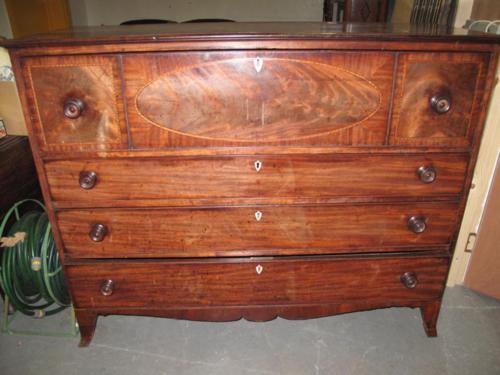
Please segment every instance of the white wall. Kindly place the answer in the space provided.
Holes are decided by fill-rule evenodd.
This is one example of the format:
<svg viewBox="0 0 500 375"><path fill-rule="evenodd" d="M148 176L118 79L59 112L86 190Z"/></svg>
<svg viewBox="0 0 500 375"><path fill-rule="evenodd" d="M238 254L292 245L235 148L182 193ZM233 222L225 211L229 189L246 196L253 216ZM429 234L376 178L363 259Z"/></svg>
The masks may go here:
<svg viewBox="0 0 500 375"><path fill-rule="evenodd" d="M474 1L474 0L459 0L455 19L455 27L458 28L462 28L466 21L470 18ZM480 0L475 0L477 1L482 1Z"/></svg>
<svg viewBox="0 0 500 375"><path fill-rule="evenodd" d="M86 0L68 0L72 22L72 26L84 26L88 25L87 13Z"/></svg>
<svg viewBox="0 0 500 375"><path fill-rule="evenodd" d="M126 20L138 18L158 18L176 21L182 21L195 18L226 18L238 21L322 21L323 0L193 0L69 0L74 25L116 25Z"/></svg>
<svg viewBox="0 0 500 375"><path fill-rule="evenodd" d="M7 11L4 0L0 0L0 36L2 36L8 38L12 38L12 34L11 27L8 17Z"/></svg>

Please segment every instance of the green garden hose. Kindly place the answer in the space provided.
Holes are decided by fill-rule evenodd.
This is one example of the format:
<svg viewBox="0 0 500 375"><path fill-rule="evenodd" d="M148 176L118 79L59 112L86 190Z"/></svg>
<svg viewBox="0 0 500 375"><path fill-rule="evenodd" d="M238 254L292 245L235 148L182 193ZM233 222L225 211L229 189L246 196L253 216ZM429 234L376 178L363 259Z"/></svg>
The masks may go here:
<svg viewBox="0 0 500 375"><path fill-rule="evenodd" d="M25 200L17 203L8 211L0 226L0 235L3 236L5 225L14 212L17 220L10 228L8 236L13 236L17 233L26 233L24 240L17 242L13 247L4 247L0 268L0 285L8 299L9 303L18 311L26 315L40 318L46 316L55 314L70 306L71 302L66 286L62 269L51 231L51 227L45 211L30 211L20 217L18 207L25 202L35 202L44 210L44 206L36 200Z"/></svg>

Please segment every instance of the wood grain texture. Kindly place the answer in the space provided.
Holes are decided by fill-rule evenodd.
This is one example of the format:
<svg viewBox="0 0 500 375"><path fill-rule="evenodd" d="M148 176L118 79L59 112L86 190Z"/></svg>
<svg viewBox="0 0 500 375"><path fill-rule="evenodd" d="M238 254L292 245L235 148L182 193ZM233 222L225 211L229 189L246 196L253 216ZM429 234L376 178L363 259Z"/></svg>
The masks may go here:
<svg viewBox="0 0 500 375"><path fill-rule="evenodd" d="M177 148L116 150L94 151L85 151L74 153L56 151L48 152L40 152L40 157L43 162L80 160L138 158L142 159L149 158L166 158L173 159L177 157L234 156L288 155L286 156L303 155L356 155L364 156L371 155L376 155L380 156L389 155L404 157L418 154L430 156L440 154L444 155L461 154L468 155L471 148L434 146L430 147L390 145L370 146L319 146L315 147L305 146L291 146L268 145L264 146L242 146L226 147L222 146L208 147Z"/></svg>
<svg viewBox="0 0 500 375"><path fill-rule="evenodd" d="M16 50L16 55L20 57L51 56L62 56L78 54L102 54L147 53L154 52L158 53L215 51L242 50L287 50L316 51L320 50L329 51L345 51L356 52L370 50L399 52L397 51L444 52L468 52L477 53L482 52L495 53L495 36L491 35L491 41L483 43L477 38L456 38L456 43L451 43L435 38L415 38L396 40L389 40L373 35L372 40L368 39L350 40L339 38L303 38L284 40L277 39L273 40L255 37L244 40L232 38L216 40L202 39L195 43L184 40L160 42L150 40L146 43L137 44L133 42L124 44L115 41L108 44L92 44L86 43L69 46L59 44L48 47L32 46L28 48L20 48ZM5 40L0 44L7 45ZM483 37L485 33L480 33Z"/></svg>
<svg viewBox="0 0 500 375"><path fill-rule="evenodd" d="M456 196L461 193L467 161L467 154L425 154L393 155L258 155L253 157L239 156L226 156L199 158L138 158L55 161L47 163L45 167L51 187L52 198L57 202L70 201L81 206L99 206L102 202L153 199L167 199L251 198L260 197L264 198L367 197L383 196L387 197ZM87 190L81 188L78 183L80 171L94 171L97 175L97 182L94 188ZM418 167L432 165L437 171L436 181L429 184L422 183L417 174ZM255 168L255 161L260 161L263 167L257 172Z"/></svg>
<svg viewBox="0 0 500 375"><path fill-rule="evenodd" d="M94 335L97 319L97 314L91 311L78 309L75 309L75 315L78 323L78 327L80 332L80 338L79 347L85 347L89 345Z"/></svg>
<svg viewBox="0 0 500 375"><path fill-rule="evenodd" d="M334 25L316 24L268 24L200 25L125 29L104 28L59 33L10 42L11 54L44 195L82 330L82 345L90 343L98 314L131 314L222 321L245 318L261 322L278 316L299 319L391 306L420 307L426 332L433 337L452 248L468 194L491 86L498 40L462 32L423 31L391 25ZM57 64L72 67L60 70L61 77L87 90L97 115L89 117L90 128L65 126L57 118L59 105L47 108L48 123L39 116L35 103L40 94L49 105L69 85L58 82ZM452 95L453 110L436 118L423 111L424 91L437 87ZM100 243L86 244L88 232L97 219L107 221L109 231ZM402 225L412 215L429 215L428 229L418 236ZM47 82L35 92L30 68L38 66L48 67ZM438 172L436 181L426 185L416 173L420 166L432 166ZM89 189L80 188L80 172L96 171L97 183ZM117 115L110 128L96 118L107 108L114 107ZM92 66L99 66L103 81L82 79ZM102 281L113 279L114 292L105 298L100 291ZM248 63L264 56L260 73L253 73ZM378 88L379 108L373 112L371 86ZM407 286L417 279L416 288L405 287L400 278L405 273ZM94 126L102 130L106 140L100 141ZM259 121L272 127L255 130ZM199 258L180 261L186 253ZM257 222L256 209L264 215ZM102 93L91 91L105 85ZM140 101L147 88L154 88Z"/></svg>
<svg viewBox="0 0 500 375"><path fill-rule="evenodd" d="M298 60L292 57L269 58L267 53L261 53L257 57L238 58L191 65L162 76L145 86L136 96L136 108L143 117L155 124L168 130L186 135L208 139L248 142L285 141L313 137L350 127L362 122L379 110L382 95L376 85L350 71L308 60ZM211 57L204 57L209 62Z"/></svg>
<svg viewBox="0 0 500 375"><path fill-rule="evenodd" d="M313 206L270 206L223 208L149 209L145 210L113 209L62 211L57 214L59 226L67 255L76 258L105 258L194 257L287 255L323 253L366 252L379 252L391 250L410 251L430 245L447 245L456 229L457 203L419 203L418 204ZM413 216L422 216L426 218L427 229L422 233L416 234L408 228L408 219ZM95 224L105 225L108 231L101 242L94 242L88 235Z"/></svg>
<svg viewBox="0 0 500 375"><path fill-rule="evenodd" d="M393 54L302 52L240 51L234 52L179 53L132 56L124 56L127 103L132 143L137 148L227 145L295 144L310 145L351 145L384 144L385 132L392 79ZM261 59L260 72L255 67L255 59Z"/></svg>
<svg viewBox="0 0 500 375"><path fill-rule="evenodd" d="M498 42L498 38L494 35L477 32L468 29L440 27L430 28L407 24L375 23L335 23L313 22L236 22L234 23L195 23L140 25L132 27L104 26L82 27L41 34L37 34L13 40L3 40L0 45L12 48L16 47L30 49L29 53L37 50L37 46L46 50L48 46L56 51L58 47L70 47L77 49L82 46L92 47L100 51L112 44L124 51L131 45L134 49L142 46L152 50L152 45L163 46L168 43L174 48L178 47L175 43L189 43L191 51L206 42L211 44L203 45L204 49L211 45L214 50L218 41L242 42L259 40L268 41L273 45L280 45L280 42L299 42L305 44L310 41L342 42L346 45L358 45L357 49L369 49L365 43L380 46L379 42L395 42L393 49L404 50L409 42L420 49L430 49L434 48L447 49L487 48L491 50ZM322 49L317 45L314 49Z"/></svg>
<svg viewBox="0 0 500 375"><path fill-rule="evenodd" d="M354 258L322 258L279 260L262 259L256 260L233 260L225 263L200 261L146 263L142 262L116 263L96 263L66 267L70 282L78 287L74 289L73 300L76 308L133 307L174 307L178 308L269 305L303 305L323 303L376 302L387 300L423 301L440 298L443 290L449 258L405 257L380 258L358 257ZM416 272L418 279L418 285L412 289L406 288L400 281L401 274L408 271ZM103 296L100 291L101 283L108 279L113 280L115 287L111 296ZM263 268L259 275L256 270L259 265Z"/></svg>
<svg viewBox="0 0 500 375"><path fill-rule="evenodd" d="M428 337L437 337L437 322L441 306L441 299L432 301L425 304L420 308L421 312L424 329Z"/></svg>
<svg viewBox="0 0 500 375"><path fill-rule="evenodd" d="M489 55L483 54L467 54L426 53L422 54L404 54L400 55L392 125L391 144L466 146L470 144L481 108L482 102L482 97L485 87L485 78ZM432 107L430 103L432 96L445 95L451 99L451 109L446 113L437 113Z"/></svg>
<svg viewBox="0 0 500 375"><path fill-rule="evenodd" d="M21 0L6 0L3 8L8 14L3 17L8 17L8 27L12 29L12 33L15 38L22 36L37 34L59 30L67 28L71 26L71 19L69 7L67 0L47 0L43 1Z"/></svg>
<svg viewBox="0 0 500 375"><path fill-rule="evenodd" d="M297 320L326 317L333 315L391 307L400 307L419 308L425 305L425 301L410 301L406 299L386 301L388 300L381 300L374 302L359 301L351 302L327 303L300 305L257 305L213 307L199 307L179 308L168 306L164 306L153 308L124 308L112 307L78 308L74 310L99 315L130 315L149 316L212 322L225 322L243 319L255 322L266 322L279 317L290 320Z"/></svg>
<svg viewBox="0 0 500 375"><path fill-rule="evenodd" d="M29 59L25 61L24 71L28 79L30 108L35 124L35 132L41 148L45 150L63 151L96 150L126 148L128 144L124 121L123 106L121 99L119 75L115 57L88 56L84 57L50 58ZM65 116L64 111L65 102L72 98L77 98L85 105L79 118L72 119Z"/></svg>
<svg viewBox="0 0 500 375"><path fill-rule="evenodd" d="M248 305L243 307L239 306L209 307L199 307L183 308L166 306L150 308L120 308L116 307L80 308L74 310L79 321L83 319L84 325L80 325L81 338L80 346L88 346L94 333L96 320L98 315L124 315L147 316L213 322L225 322L243 319L255 322L264 322L272 320L278 317L291 320L318 318L347 313L392 307L422 308L434 302L407 301L407 299L395 300L380 299L380 300L368 302L364 301L299 305L264 305L256 306ZM434 303L440 303L439 299Z"/></svg>

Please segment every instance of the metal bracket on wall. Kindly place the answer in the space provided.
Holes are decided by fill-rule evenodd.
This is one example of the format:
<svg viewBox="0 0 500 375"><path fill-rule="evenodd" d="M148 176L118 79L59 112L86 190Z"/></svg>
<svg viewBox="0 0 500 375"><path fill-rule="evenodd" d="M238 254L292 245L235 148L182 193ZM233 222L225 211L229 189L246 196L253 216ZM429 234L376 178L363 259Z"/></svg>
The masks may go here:
<svg viewBox="0 0 500 375"><path fill-rule="evenodd" d="M472 253L473 249L474 249L477 235L477 233L469 233L464 251L468 253Z"/></svg>

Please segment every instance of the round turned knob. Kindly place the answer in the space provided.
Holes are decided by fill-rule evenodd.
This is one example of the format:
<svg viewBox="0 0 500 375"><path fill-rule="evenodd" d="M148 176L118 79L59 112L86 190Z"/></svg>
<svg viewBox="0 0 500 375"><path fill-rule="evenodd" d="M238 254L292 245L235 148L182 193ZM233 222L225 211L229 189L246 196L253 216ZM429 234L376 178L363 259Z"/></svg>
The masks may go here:
<svg viewBox="0 0 500 375"><path fill-rule="evenodd" d="M102 282L100 290L102 295L107 296L109 296L113 294L114 290L114 282L110 279L104 281Z"/></svg>
<svg viewBox="0 0 500 375"><path fill-rule="evenodd" d="M435 181L437 176L437 172L436 171L433 167L427 166L422 166L418 168L417 172L420 179L423 183L431 183Z"/></svg>
<svg viewBox="0 0 500 375"><path fill-rule="evenodd" d="M89 234L90 239L95 242L101 242L104 238L108 232L108 231L107 227L103 224L95 224L92 228Z"/></svg>
<svg viewBox="0 0 500 375"><path fill-rule="evenodd" d="M426 218L422 216L412 216L408 221L408 228L415 233L421 233L425 231L426 229Z"/></svg>
<svg viewBox="0 0 500 375"><path fill-rule="evenodd" d="M432 97L431 96L430 102L431 106L434 110L436 112L439 114L443 114L448 112L451 108L451 99L449 96L445 95L436 95Z"/></svg>
<svg viewBox="0 0 500 375"><path fill-rule="evenodd" d="M70 119L76 119L81 116L82 113L85 107L84 103L81 99L72 97L67 99L64 104L64 116L65 116Z"/></svg>
<svg viewBox="0 0 500 375"><path fill-rule="evenodd" d="M96 172L92 171L81 171L79 177L79 183L81 188L86 189L92 189L95 185L97 180L97 176Z"/></svg>
<svg viewBox="0 0 500 375"><path fill-rule="evenodd" d="M406 288L411 289L415 288L417 286L418 282L417 276L416 273L412 272L405 272L405 273L401 275L400 279L402 283Z"/></svg>

